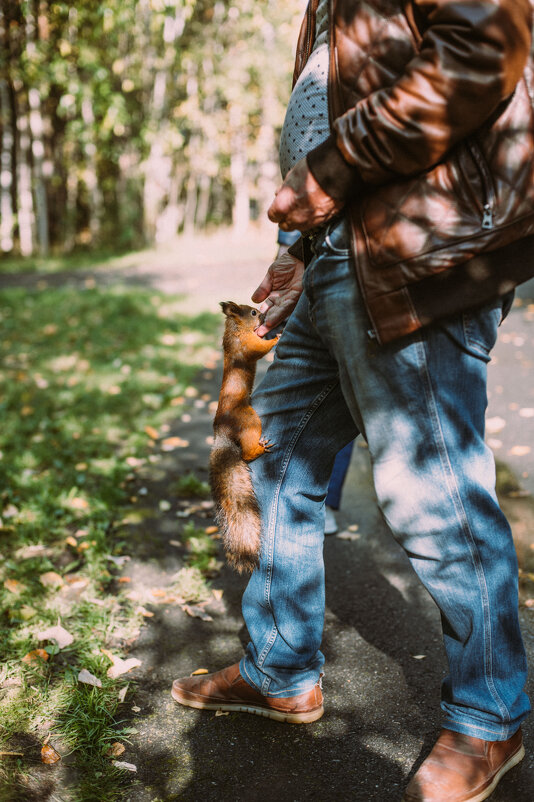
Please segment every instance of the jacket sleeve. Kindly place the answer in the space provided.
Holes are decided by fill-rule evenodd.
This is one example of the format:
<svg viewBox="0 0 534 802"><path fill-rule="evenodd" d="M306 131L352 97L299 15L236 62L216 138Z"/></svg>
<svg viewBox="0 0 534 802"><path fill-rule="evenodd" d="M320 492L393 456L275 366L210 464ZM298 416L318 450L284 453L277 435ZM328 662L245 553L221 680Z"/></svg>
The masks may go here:
<svg viewBox="0 0 534 802"><path fill-rule="evenodd" d="M423 171L437 164L456 143L476 131L512 93L522 74L531 46L532 9L529 0L412 0L420 27L421 43L417 53L394 84L372 93L335 120L332 133L327 141L308 154L308 166L319 184L333 198L345 200L373 186Z"/></svg>

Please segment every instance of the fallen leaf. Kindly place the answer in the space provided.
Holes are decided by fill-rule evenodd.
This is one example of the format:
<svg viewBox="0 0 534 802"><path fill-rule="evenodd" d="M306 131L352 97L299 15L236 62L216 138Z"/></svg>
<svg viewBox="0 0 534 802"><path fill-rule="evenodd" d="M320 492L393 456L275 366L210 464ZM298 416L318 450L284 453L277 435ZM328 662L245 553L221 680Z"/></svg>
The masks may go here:
<svg viewBox="0 0 534 802"><path fill-rule="evenodd" d="M21 582L17 580L13 579L6 579L3 584L4 588L10 592L18 595L26 590L26 586Z"/></svg>
<svg viewBox="0 0 534 802"><path fill-rule="evenodd" d="M173 540L169 540L169 545L171 545L175 547L181 548L183 545L180 541Z"/></svg>
<svg viewBox="0 0 534 802"><path fill-rule="evenodd" d="M101 651L112 662L112 666L107 670L107 676L113 679L126 673L142 664L140 660L136 658L129 658L125 660L119 657L114 655L108 650L102 648Z"/></svg>
<svg viewBox="0 0 534 802"><path fill-rule="evenodd" d="M148 610L142 606L140 606L135 609L135 613L142 615L144 617L154 617L154 613Z"/></svg>
<svg viewBox="0 0 534 802"><path fill-rule="evenodd" d="M360 539L361 535L353 532L343 531L335 536L339 539L347 541L355 541Z"/></svg>
<svg viewBox="0 0 534 802"><path fill-rule="evenodd" d="M159 509L164 512L168 511L170 510L172 505L171 504L168 500L160 500L159 505Z"/></svg>
<svg viewBox="0 0 534 802"><path fill-rule="evenodd" d="M122 567L125 563L131 559L130 556L126 555L119 556L111 555L107 555L107 559L113 562L113 563L119 567Z"/></svg>
<svg viewBox="0 0 534 802"><path fill-rule="evenodd" d="M182 608L189 616L200 619L206 622L212 622L213 618L202 608L198 606L183 604Z"/></svg>
<svg viewBox="0 0 534 802"><path fill-rule="evenodd" d="M68 631L58 624L43 631L36 636L41 640L55 640L60 650L71 644L74 640L74 638Z"/></svg>
<svg viewBox="0 0 534 802"><path fill-rule="evenodd" d="M144 427L144 431L151 439L156 440L159 438L159 434L158 430L153 427L149 425L148 425Z"/></svg>
<svg viewBox="0 0 534 802"><path fill-rule="evenodd" d="M130 709L134 712L137 713L141 711L141 708L138 706L134 706Z"/></svg>
<svg viewBox="0 0 534 802"><path fill-rule="evenodd" d="M412 655L413 659L420 660L422 660L426 658L426 655Z"/></svg>
<svg viewBox="0 0 534 802"><path fill-rule="evenodd" d="M502 417L497 416L486 419L486 431L490 434L496 434L502 431L506 425L506 421Z"/></svg>
<svg viewBox="0 0 534 802"><path fill-rule="evenodd" d="M209 670L205 668L200 668L198 669L197 669L190 674L190 676L202 675L210 673L209 672Z"/></svg>
<svg viewBox="0 0 534 802"><path fill-rule="evenodd" d="M22 659L22 662L29 663L35 662L39 660L48 661L50 655L43 649L35 649L26 654Z"/></svg>
<svg viewBox="0 0 534 802"><path fill-rule="evenodd" d="M534 608L534 598L530 598L526 600L524 604L526 608Z"/></svg>
<svg viewBox="0 0 534 802"><path fill-rule="evenodd" d="M54 764L58 762L61 758L60 754L52 747L48 744L44 744L41 750L41 759L43 763L48 764Z"/></svg>
<svg viewBox="0 0 534 802"><path fill-rule="evenodd" d="M65 539L65 543L73 547L77 547L77 545L78 545L76 540L73 536L69 536Z"/></svg>
<svg viewBox="0 0 534 802"><path fill-rule="evenodd" d="M519 410L519 414L521 417L528 418L534 417L534 408L522 408Z"/></svg>
<svg viewBox="0 0 534 802"><path fill-rule="evenodd" d="M229 714L229 711L224 711L220 709L218 709L215 713L215 717L226 716L230 715Z"/></svg>
<svg viewBox="0 0 534 802"><path fill-rule="evenodd" d="M18 549L14 555L16 559L30 559L36 557L45 557L53 555L53 549L40 544L35 544Z"/></svg>
<svg viewBox="0 0 534 802"><path fill-rule="evenodd" d="M0 751L0 757L11 756L24 756L24 753L18 752L4 751Z"/></svg>
<svg viewBox="0 0 534 802"><path fill-rule="evenodd" d="M102 686L102 681L84 668L79 672L78 677L78 681L85 684L101 688Z"/></svg>
<svg viewBox="0 0 534 802"><path fill-rule="evenodd" d="M216 600L219 601L222 599L224 592L222 589L214 589L213 588L212 593Z"/></svg>
<svg viewBox="0 0 534 802"><path fill-rule="evenodd" d="M125 746L119 742L115 742L111 744L106 754L110 757L118 757L125 752Z"/></svg>
<svg viewBox="0 0 534 802"><path fill-rule="evenodd" d="M204 532L208 535L216 534L219 530L218 526L209 526L205 528Z"/></svg>
<svg viewBox="0 0 534 802"><path fill-rule="evenodd" d="M64 584L64 580L60 575L53 571L50 571L43 574L39 577L39 580L44 587L51 588L55 588L60 587Z"/></svg>
<svg viewBox="0 0 534 802"><path fill-rule="evenodd" d="M169 437L161 441L161 449L166 452L171 451L177 448L187 448L189 445L189 441L179 437Z"/></svg>
<svg viewBox="0 0 534 802"><path fill-rule="evenodd" d="M123 584L132 582L131 577L127 576L123 576L118 579L119 584L120 583L124 583Z"/></svg>
<svg viewBox="0 0 534 802"><path fill-rule="evenodd" d="M115 767L133 772L137 772L137 767L133 764L126 762L119 761L114 760L112 763Z"/></svg>
<svg viewBox="0 0 534 802"><path fill-rule="evenodd" d="M514 456L525 456L531 452L531 447L527 446L520 445L516 445L509 450L508 454Z"/></svg>

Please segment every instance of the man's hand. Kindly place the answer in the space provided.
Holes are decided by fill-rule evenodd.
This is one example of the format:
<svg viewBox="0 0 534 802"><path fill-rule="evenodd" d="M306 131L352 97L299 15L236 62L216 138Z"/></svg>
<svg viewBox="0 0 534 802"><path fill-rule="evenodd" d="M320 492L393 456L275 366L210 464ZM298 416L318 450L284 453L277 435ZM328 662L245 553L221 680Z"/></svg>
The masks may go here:
<svg viewBox="0 0 534 802"><path fill-rule="evenodd" d="M255 332L261 337L288 318L296 305L302 291L302 278L304 270L304 263L289 254L286 247L281 246L277 258L269 268L267 273L263 280L252 296L252 302L261 303L260 310L265 316L264 321Z"/></svg>
<svg viewBox="0 0 534 802"><path fill-rule="evenodd" d="M282 230L292 230L297 229L304 232L316 228L337 214L343 207L343 203L332 198L323 191L308 168L307 161L303 157L288 173L284 182L277 191L275 198L268 211L268 216L270 220L277 223Z"/></svg>

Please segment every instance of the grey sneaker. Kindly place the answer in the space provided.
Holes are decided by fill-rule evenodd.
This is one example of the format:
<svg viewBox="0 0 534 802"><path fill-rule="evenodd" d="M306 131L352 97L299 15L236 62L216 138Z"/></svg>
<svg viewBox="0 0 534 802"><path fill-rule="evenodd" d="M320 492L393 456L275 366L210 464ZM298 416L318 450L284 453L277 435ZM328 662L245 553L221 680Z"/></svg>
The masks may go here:
<svg viewBox="0 0 534 802"><path fill-rule="evenodd" d="M325 506L325 519L324 534L327 535L335 534L338 530L338 527L334 512L331 508Z"/></svg>

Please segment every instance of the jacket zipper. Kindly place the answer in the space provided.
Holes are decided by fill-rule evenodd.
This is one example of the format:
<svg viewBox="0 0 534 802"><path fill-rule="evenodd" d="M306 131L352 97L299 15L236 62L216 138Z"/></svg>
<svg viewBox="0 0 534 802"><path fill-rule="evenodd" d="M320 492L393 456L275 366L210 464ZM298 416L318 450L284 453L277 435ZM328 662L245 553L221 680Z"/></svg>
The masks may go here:
<svg viewBox="0 0 534 802"><path fill-rule="evenodd" d="M486 230L494 228L494 221L493 216L495 200L495 194L491 174L488 166L479 148L470 140L466 140L467 148L476 166L480 176L484 195L483 199L481 227Z"/></svg>

